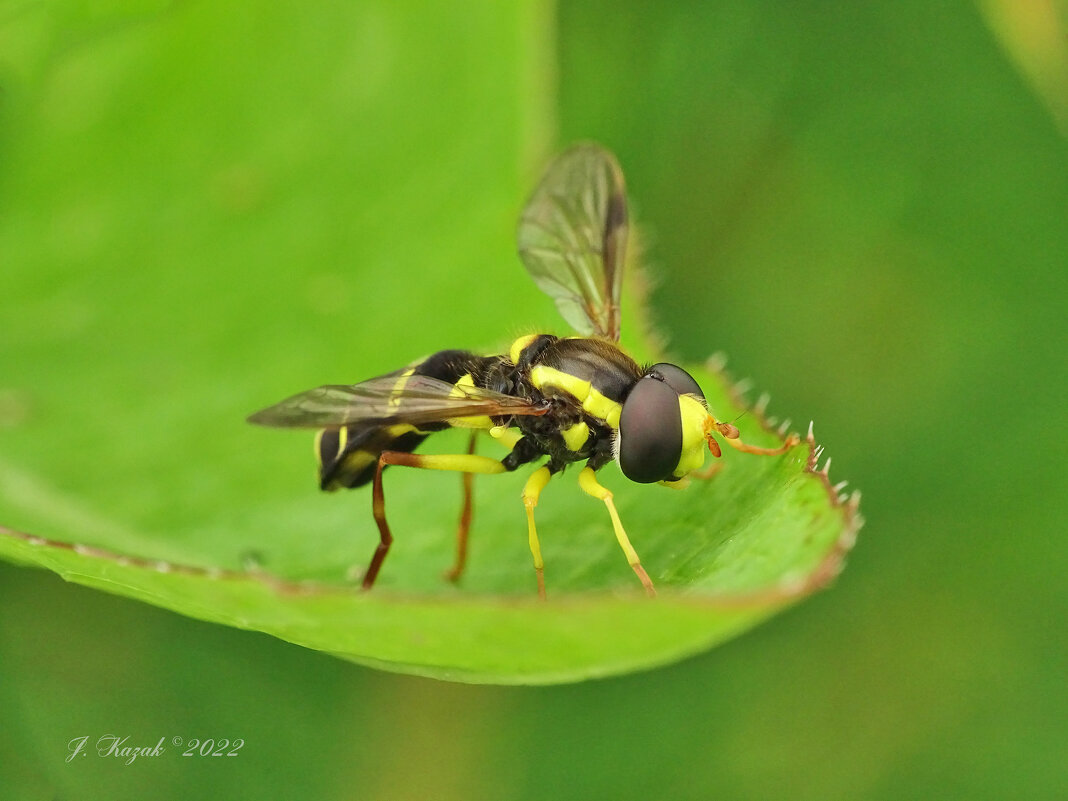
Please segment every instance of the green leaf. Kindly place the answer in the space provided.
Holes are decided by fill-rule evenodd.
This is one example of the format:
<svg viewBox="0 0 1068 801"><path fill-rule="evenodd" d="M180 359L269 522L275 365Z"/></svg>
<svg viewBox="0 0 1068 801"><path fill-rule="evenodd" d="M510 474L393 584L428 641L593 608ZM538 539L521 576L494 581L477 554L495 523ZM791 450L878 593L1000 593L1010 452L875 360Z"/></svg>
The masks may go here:
<svg viewBox="0 0 1068 801"><path fill-rule="evenodd" d="M537 601L518 474L478 479L470 560L460 587L441 580L452 559L460 482L455 475L393 469L386 475L387 506L396 541L373 593L359 592L350 577L365 566L377 541L368 491L323 495L317 491L308 433L263 431L243 424L249 412L312 385L360 381L443 347L502 348L518 333L564 329L513 253L515 218L544 158L544 68L549 39L540 5L459 20L447 7L414 15L386 6L307 14L270 7L250 17L237 8L145 5L86 21L82 38L37 6L4 21L4 41L32 42L0 65L6 88L0 131L6 155L0 179L0 249L6 265L0 276L0 522L0 556L204 620L260 631L365 664L462 681L542 684L616 673L671 661L722 641L822 586L836 573L860 518L816 470L812 439L777 458L725 452L721 474L681 491L628 484L613 466L602 478L661 596L647 600L615 541L605 507L577 490L574 471L550 483L537 510L550 602ZM729 421L745 409L720 374L697 373L714 411ZM737 421L744 439L766 446L780 442L753 412ZM650 357L631 308L628 340L637 357ZM448 432L428 443L436 453L463 449L463 438ZM522 29L536 49L502 49ZM439 64L466 65L443 77Z"/></svg>

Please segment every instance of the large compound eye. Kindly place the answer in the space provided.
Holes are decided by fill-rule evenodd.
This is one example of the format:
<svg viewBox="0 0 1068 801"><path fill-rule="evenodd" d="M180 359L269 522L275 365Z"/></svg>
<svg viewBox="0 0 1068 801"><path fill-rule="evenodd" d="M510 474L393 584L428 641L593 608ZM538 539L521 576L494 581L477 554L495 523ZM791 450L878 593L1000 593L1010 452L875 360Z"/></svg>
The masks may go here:
<svg viewBox="0 0 1068 801"><path fill-rule="evenodd" d="M648 374L634 386L623 404L619 427L619 461L622 471L627 478L638 483L651 483L669 478L680 461L682 449L682 425L678 394L670 385Z"/></svg>
<svg viewBox="0 0 1068 801"><path fill-rule="evenodd" d="M678 366L668 363L659 363L654 365L647 371L646 375L659 378L680 395L689 394L704 399L703 393L695 379L687 372Z"/></svg>

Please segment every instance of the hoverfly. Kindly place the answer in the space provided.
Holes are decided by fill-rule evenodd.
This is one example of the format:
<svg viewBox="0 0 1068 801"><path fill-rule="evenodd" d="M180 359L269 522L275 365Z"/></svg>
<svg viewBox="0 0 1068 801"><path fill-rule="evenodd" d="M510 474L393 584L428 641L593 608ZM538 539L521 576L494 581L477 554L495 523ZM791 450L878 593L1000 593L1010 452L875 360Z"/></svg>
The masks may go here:
<svg viewBox="0 0 1068 801"><path fill-rule="evenodd" d="M521 214L517 234L519 256L539 288L554 299L560 313L579 335L566 337L537 333L518 338L504 354L484 356L464 350L443 350L394 372L352 385L328 385L300 393L248 417L250 422L264 426L319 428L316 441L321 489L330 491L373 483L372 509L381 537L361 583L366 590L373 586L393 539L386 517L382 475L389 464L464 473L464 500L459 527L456 564L446 575L455 581L463 572L471 517L472 475L502 473L539 460L547 460L531 474L522 491L539 597L545 598L544 569L533 511L548 480L574 462L585 462L577 479L582 490L606 505L618 543L648 595L655 595L654 587L622 525L610 492L597 481L596 472L614 460L632 482L676 485L703 465L706 447L716 458L722 455L715 434L740 451L757 454L782 454L798 440L792 439L779 449L758 448L740 442L737 427L718 420L707 408L702 390L692 376L674 364L639 365L619 347L621 290L628 229L624 178L614 155L596 144L579 144L552 162ZM473 429L467 454L421 455L414 451L430 434L451 427ZM474 441L481 431L510 449L501 460L474 453Z"/></svg>

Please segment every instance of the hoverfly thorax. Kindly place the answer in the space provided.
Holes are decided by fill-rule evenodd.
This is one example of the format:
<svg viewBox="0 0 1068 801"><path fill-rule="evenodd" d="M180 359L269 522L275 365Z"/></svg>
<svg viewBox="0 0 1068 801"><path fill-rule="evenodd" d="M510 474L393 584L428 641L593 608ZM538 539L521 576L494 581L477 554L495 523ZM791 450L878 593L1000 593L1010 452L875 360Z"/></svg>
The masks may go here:
<svg viewBox="0 0 1068 801"><path fill-rule="evenodd" d="M712 448L711 430L716 421L707 410L703 393L691 375L675 364L661 363L648 368L630 391L623 404L616 444L616 454L621 470L627 478L638 483L671 482L677 481L703 465L705 446Z"/></svg>

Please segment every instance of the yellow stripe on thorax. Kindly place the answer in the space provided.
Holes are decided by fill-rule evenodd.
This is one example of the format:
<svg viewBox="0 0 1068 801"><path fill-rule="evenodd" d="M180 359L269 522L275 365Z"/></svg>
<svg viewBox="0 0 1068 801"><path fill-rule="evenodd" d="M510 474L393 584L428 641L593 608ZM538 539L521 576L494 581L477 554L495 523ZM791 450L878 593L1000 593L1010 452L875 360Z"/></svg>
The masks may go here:
<svg viewBox="0 0 1068 801"><path fill-rule="evenodd" d="M590 432L588 425L583 421L579 421L571 426L560 431L560 433L568 449L574 452L580 451L587 442L589 438Z"/></svg>
<svg viewBox="0 0 1068 801"><path fill-rule="evenodd" d="M541 391L556 390L572 395L581 405L584 411L593 417L602 420L613 429L618 429L622 405L608 398L593 387L591 383L552 367L537 364L531 371L530 378L532 384Z"/></svg>
<svg viewBox="0 0 1068 801"><path fill-rule="evenodd" d="M491 429L496 425L489 416L475 416L454 418L447 421L451 426L465 428ZM468 373L457 380L453 389L450 393L450 397L457 397L462 398L468 395L460 388L465 387L475 388L475 385L472 374Z"/></svg>
<svg viewBox="0 0 1068 801"><path fill-rule="evenodd" d="M541 335L537 334L531 334L516 339L509 348L509 358L513 364L517 364L523 351L535 340Z"/></svg>

